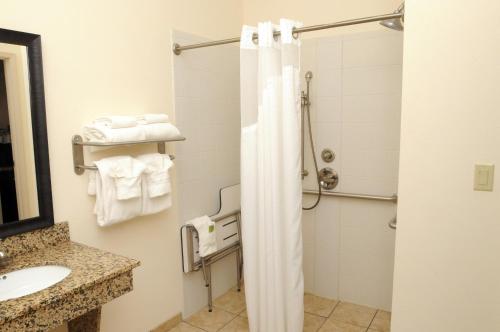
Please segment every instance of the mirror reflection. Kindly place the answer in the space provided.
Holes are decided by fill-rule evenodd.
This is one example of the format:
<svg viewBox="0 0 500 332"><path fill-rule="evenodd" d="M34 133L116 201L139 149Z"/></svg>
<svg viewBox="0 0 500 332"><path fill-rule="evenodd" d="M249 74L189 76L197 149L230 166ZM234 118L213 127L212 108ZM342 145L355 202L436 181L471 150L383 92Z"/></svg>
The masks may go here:
<svg viewBox="0 0 500 332"><path fill-rule="evenodd" d="M30 100L28 59L26 47L17 45L0 43L0 200L1 204L0 215L0 224L8 223L33 218L39 215L33 141Z"/></svg>

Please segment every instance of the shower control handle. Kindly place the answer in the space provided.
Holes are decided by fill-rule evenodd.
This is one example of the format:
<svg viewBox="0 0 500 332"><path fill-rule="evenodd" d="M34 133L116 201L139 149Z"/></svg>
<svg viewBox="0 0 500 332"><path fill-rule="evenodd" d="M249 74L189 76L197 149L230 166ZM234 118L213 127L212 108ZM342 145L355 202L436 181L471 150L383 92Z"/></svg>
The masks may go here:
<svg viewBox="0 0 500 332"><path fill-rule="evenodd" d="M339 177L337 172L334 170L328 167L322 169L318 172L318 176L320 180L320 184L323 190L324 189L329 190L334 189L337 185L339 181Z"/></svg>
<svg viewBox="0 0 500 332"><path fill-rule="evenodd" d="M329 163L334 161L335 157L336 157L334 152L330 149L326 148L321 152L321 157L323 161Z"/></svg>

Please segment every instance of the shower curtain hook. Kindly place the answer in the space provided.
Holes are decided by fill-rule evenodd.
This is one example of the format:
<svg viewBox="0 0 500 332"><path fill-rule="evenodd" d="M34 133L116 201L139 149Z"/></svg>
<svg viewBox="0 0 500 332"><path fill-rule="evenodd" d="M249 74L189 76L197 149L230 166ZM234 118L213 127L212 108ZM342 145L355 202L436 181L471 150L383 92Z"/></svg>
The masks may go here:
<svg viewBox="0 0 500 332"><path fill-rule="evenodd" d="M252 41L256 46L258 43L258 35L257 33L253 33L252 36Z"/></svg>
<svg viewBox="0 0 500 332"><path fill-rule="evenodd" d="M279 31L273 29L273 37L274 41L278 42L277 41L279 40Z"/></svg>
<svg viewBox="0 0 500 332"><path fill-rule="evenodd" d="M292 35L294 39L297 39L299 36L299 34L296 30L298 29L294 26L292 30Z"/></svg>

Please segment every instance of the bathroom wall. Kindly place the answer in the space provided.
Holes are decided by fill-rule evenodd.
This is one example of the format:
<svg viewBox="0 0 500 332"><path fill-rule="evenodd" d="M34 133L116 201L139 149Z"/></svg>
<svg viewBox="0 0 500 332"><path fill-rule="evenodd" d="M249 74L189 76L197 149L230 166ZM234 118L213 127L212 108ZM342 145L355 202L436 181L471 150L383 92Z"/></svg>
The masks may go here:
<svg viewBox="0 0 500 332"><path fill-rule="evenodd" d="M385 30L378 32L366 32L303 40L301 63L302 88L305 88L304 72L312 71L311 92L311 112L316 152L320 168L331 167L339 173L340 182L334 191L390 196L397 192L401 98L403 35L398 32ZM389 310L391 306L395 232L386 225L396 215L396 207L394 203L329 197L323 197L317 209L303 212L304 268L306 291L322 296ZM304 188L317 190L309 143L306 138L306 167L310 175L304 180ZM331 148L335 153L337 158L331 163L322 162L320 155L323 148ZM305 196L304 205L309 207L315 200L316 196Z"/></svg>
<svg viewBox="0 0 500 332"><path fill-rule="evenodd" d="M498 254L500 250L500 186L498 171L500 160L500 92L500 27L498 19L500 3L483 0L475 1L428 1L406 0L407 12L405 23L405 46L401 143L400 179L396 252L392 332L500 331L499 300L500 292ZM475 163L492 163L497 165L493 192L473 192L473 176Z"/></svg>
<svg viewBox="0 0 500 332"><path fill-rule="evenodd" d="M92 213L94 200L86 194L87 177L73 174L70 141L72 135L79 132L84 123L105 112L109 114L131 114L143 112L165 112L173 116L171 29L175 28L212 38L224 38L239 34L241 17L241 5L239 1L225 0L210 1L194 0L175 1L155 0L144 2L130 0L118 1L77 0L73 1L54 0L50 1L2 0L0 14L0 27L41 34L43 52L49 147L55 217L56 222L68 220L73 240L141 260L141 266L134 271L134 291L104 306L101 328L103 332L112 331L131 332L149 330L182 311L183 301L181 265L176 203L168 212L135 220L107 228L99 228ZM178 203L177 187L174 186L174 200ZM172 152L183 143L168 146Z"/></svg>
<svg viewBox="0 0 500 332"><path fill-rule="evenodd" d="M239 48L233 44L218 47L200 49L187 52L173 59L174 67L174 88L176 120L179 128L189 139L178 146L176 164L178 190L179 194L179 227L192 218L204 215L215 215L220 208L219 193L220 188L239 183L240 143L239 54ZM207 305L207 292L201 271L184 274L183 281L184 307L183 315L187 317ZM230 255L212 266L213 295L214 299L236 284L236 266L235 255ZM172 39L181 44L188 44L206 41L198 36L175 31Z"/></svg>

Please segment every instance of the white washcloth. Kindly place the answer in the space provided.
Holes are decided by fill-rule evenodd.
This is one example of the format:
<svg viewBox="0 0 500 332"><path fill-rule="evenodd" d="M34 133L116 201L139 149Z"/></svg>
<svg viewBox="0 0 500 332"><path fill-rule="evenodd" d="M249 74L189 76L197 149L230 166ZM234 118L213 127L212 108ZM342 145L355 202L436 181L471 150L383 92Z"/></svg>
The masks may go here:
<svg viewBox="0 0 500 332"><path fill-rule="evenodd" d="M138 122L141 124L145 124L162 123L168 123L169 119L168 115L164 114L143 114L145 115L140 115L136 117Z"/></svg>
<svg viewBox="0 0 500 332"><path fill-rule="evenodd" d="M134 127L138 125L138 122L136 118L132 116L121 116L115 115L117 116L106 116L98 118L93 121L94 124L101 124L107 127L114 129Z"/></svg>
<svg viewBox="0 0 500 332"><path fill-rule="evenodd" d="M152 123L154 124L141 125L140 127L144 128L145 132L145 136L147 140L163 140L170 139L175 137L180 136L180 132L175 126L170 123Z"/></svg>
<svg viewBox="0 0 500 332"><path fill-rule="evenodd" d="M136 158L145 164L145 170L143 174L142 187L143 194L142 198L143 204L142 214L145 215L157 213L167 209L172 206L171 185L168 171L173 165L173 164L168 155L153 153L150 154L141 155Z"/></svg>
<svg viewBox="0 0 500 332"><path fill-rule="evenodd" d="M95 162L98 168L98 172L96 175L96 203L94 211L97 216L97 221L100 226L107 226L130 219L140 215L142 211L142 197L137 197L124 200L117 199L117 192L115 178L111 176L115 174L117 165L127 164L127 159L133 159L128 156L120 156L116 157L105 158Z"/></svg>
<svg viewBox="0 0 500 332"><path fill-rule="evenodd" d="M188 221L188 224L192 224L196 229L198 233L199 245L199 253L200 257L204 257L213 253L217 251L217 247L215 227L215 223L207 216L202 216Z"/></svg>
<svg viewBox="0 0 500 332"><path fill-rule="evenodd" d="M102 124L92 124L84 126L83 131L83 136L87 141L96 142L106 143L110 142L115 143L130 141L140 141L146 139L145 130L140 126L126 128L122 128L114 129Z"/></svg>

